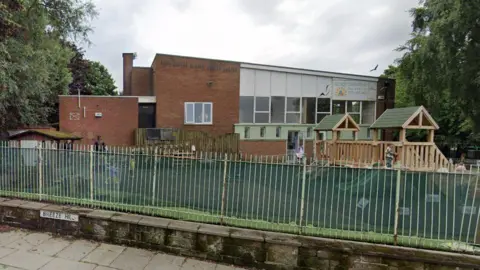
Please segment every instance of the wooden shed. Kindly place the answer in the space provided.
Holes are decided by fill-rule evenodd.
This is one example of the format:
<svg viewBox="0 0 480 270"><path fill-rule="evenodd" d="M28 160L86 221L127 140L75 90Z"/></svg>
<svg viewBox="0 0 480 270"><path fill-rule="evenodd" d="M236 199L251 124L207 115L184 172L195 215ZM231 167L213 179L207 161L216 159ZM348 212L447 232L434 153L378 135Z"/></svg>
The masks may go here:
<svg viewBox="0 0 480 270"><path fill-rule="evenodd" d="M58 147L59 143L64 143L68 141L73 141L80 140L81 137L72 134L51 129L44 128L42 129L26 129L10 131L8 132L9 134L8 139L11 141L17 141L21 142L20 145L30 145L34 147L40 143L45 143L44 147Z"/></svg>

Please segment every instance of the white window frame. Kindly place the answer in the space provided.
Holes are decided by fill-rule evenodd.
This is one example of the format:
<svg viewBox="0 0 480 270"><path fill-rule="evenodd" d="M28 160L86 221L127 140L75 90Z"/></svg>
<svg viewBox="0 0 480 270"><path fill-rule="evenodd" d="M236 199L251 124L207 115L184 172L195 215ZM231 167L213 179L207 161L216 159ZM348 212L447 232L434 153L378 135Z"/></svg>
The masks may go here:
<svg viewBox="0 0 480 270"><path fill-rule="evenodd" d="M362 105L363 101L355 100L349 100L345 101L345 112L349 114L350 115L359 115L359 122L356 124L362 124ZM349 112L348 109L348 102L359 102L359 112Z"/></svg>
<svg viewBox="0 0 480 270"><path fill-rule="evenodd" d="M213 103L211 102L185 102L184 105L184 124L193 125L209 125L213 124ZM202 116L204 116L205 109L205 105L210 105L210 113L211 113L209 122L205 122L204 119L204 117L202 117L202 123L196 123L195 120L195 104L202 104ZM193 107L193 121L187 121L187 109L188 105L192 105Z"/></svg>

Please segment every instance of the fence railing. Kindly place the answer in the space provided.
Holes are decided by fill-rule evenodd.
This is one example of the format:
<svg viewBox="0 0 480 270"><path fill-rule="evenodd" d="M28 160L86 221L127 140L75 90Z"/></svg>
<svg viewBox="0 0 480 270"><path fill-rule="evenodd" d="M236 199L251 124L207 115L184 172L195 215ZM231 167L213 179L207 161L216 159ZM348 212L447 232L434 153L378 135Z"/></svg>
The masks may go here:
<svg viewBox="0 0 480 270"><path fill-rule="evenodd" d="M457 173L420 172L375 168L328 167L320 164L303 160L293 164L276 157L265 158L252 156L245 158L235 155L198 152L193 156L179 157L164 152L160 154L157 148L124 148L110 147L108 151L96 152L92 146L75 146L72 150L58 149L26 148L3 146L0 150L0 195L124 211L233 226L318 236L475 253L480 251L479 219L480 215L480 195L479 174L473 171Z"/></svg>

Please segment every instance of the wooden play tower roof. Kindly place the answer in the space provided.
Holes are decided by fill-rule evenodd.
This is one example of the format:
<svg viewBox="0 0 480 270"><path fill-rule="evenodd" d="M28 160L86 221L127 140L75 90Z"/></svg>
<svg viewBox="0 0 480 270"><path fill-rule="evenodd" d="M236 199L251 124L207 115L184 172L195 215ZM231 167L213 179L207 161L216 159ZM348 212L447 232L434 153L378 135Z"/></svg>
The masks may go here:
<svg viewBox="0 0 480 270"><path fill-rule="evenodd" d="M416 107L408 107L402 108L388 109L369 127L372 129L421 129L438 130L439 126L423 106Z"/></svg>
<svg viewBox="0 0 480 270"><path fill-rule="evenodd" d="M349 114L337 114L333 115L329 115L324 117L317 125L314 129L314 130L319 131L359 131L360 129L358 125L354 120Z"/></svg>

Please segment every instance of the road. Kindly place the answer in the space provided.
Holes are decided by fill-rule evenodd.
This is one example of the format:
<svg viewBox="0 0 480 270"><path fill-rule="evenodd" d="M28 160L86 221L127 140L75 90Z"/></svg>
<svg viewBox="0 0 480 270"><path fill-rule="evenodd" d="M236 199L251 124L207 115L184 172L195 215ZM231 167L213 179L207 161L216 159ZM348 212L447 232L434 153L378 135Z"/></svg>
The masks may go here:
<svg viewBox="0 0 480 270"><path fill-rule="evenodd" d="M56 270L60 269L91 270L168 270L193 269L216 270L240 270L240 268L212 263L203 261L140 249L89 241L55 237L50 234L22 230L1 226L0 231L0 270Z"/></svg>

